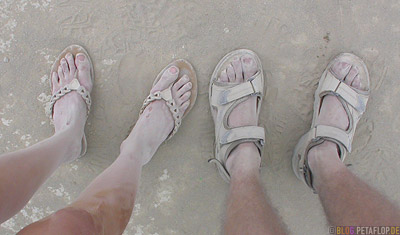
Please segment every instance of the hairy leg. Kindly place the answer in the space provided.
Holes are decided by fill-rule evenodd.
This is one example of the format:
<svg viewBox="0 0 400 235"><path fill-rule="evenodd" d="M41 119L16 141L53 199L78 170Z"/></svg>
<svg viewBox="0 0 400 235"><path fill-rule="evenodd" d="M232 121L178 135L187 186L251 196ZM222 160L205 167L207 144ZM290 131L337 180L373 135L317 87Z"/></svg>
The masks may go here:
<svg viewBox="0 0 400 235"><path fill-rule="evenodd" d="M333 142L326 142L319 146L313 148L309 155L309 164L314 176L314 184L326 213L329 223L335 226L400 226L400 212L399 208L380 193L366 184L347 169L347 167L340 161L336 146Z"/></svg>
<svg viewBox="0 0 400 235"><path fill-rule="evenodd" d="M271 205L263 191L259 174L260 155L257 148L252 144L245 143L238 146L234 153L231 154L236 157L230 169L231 177L230 190L228 198L227 217L226 215L225 230L225 234L286 234L285 230L282 223L275 210Z"/></svg>
<svg viewBox="0 0 400 235"><path fill-rule="evenodd" d="M309 152L308 157L309 165L313 174L314 180L314 185L318 193L330 224L337 226L364 226L368 226L400 225L400 212L398 208L380 193L373 189L348 170L339 158L337 146L333 142L325 141L324 143L312 148ZM349 127L349 122L345 110L337 97L329 95L323 101L318 119L316 120L318 124L333 126L345 130ZM361 79L358 72L358 68L347 63L338 61L332 65L332 71L338 79L343 80L347 85L352 86L358 89L362 88Z"/></svg>
<svg viewBox="0 0 400 235"><path fill-rule="evenodd" d="M237 146L231 153L226 163L227 170L230 172L231 178L227 209L226 221L224 225L226 234L283 234L285 233L280 220L275 211L268 201L263 191L259 174L259 168L261 159L260 154L256 146L252 143L244 143ZM238 83L246 81L258 71L255 60L250 56L243 56L240 58L235 58L231 64L227 66L226 70L222 72L219 81L229 83ZM247 100L241 103L234 108L228 118L228 125L231 127L250 126L258 125L257 106L257 101L256 97L249 97Z"/></svg>

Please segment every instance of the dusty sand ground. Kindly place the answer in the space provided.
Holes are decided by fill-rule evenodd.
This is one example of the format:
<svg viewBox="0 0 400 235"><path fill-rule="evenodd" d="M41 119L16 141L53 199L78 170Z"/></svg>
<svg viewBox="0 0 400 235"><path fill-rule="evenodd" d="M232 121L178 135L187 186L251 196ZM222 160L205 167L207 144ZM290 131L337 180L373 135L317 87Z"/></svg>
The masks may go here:
<svg viewBox="0 0 400 235"><path fill-rule="evenodd" d="M353 52L364 59L370 71L372 92L366 113L360 122L355 138L353 152L346 161L354 172L396 202L400 202L399 172L400 164L398 153L400 146L397 142L400 136L400 82L399 77L400 69L400 3L396 1L298 1L294 0L216 1L207 0L189 1L145 0L141 1L37 0L0 0L0 153L21 149L50 136L54 132L42 108L49 95L48 73L53 60L64 47L77 42L87 48L94 62L96 77L93 99L94 103L87 127L89 149L86 157L61 168L45 183L21 212L0 226L0 234L13 234L25 226L63 207L75 199L90 181L107 167L118 155L119 145L136 119L142 102L159 70L175 58L184 58L192 62L199 76L199 100L179 132L167 145L163 145L151 162L144 169L140 190L133 215L125 234L220 234L228 185L221 180L215 168L207 163L213 152L213 125L209 109L207 95L209 78L216 64L222 56L233 49L248 48L257 52L262 60L267 80L267 93L261 115L261 123L268 131L262 170L262 179L270 199L293 234L327 234L328 230L322 208L316 196L295 178L290 163L292 151L299 137L308 129L311 122L313 94L320 75L331 58L341 52Z"/></svg>

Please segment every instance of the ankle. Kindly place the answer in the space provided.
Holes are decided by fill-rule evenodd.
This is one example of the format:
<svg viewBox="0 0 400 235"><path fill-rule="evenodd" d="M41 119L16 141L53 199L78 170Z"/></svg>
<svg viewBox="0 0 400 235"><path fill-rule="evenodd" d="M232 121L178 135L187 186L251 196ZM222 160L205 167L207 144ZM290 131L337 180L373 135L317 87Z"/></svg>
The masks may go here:
<svg viewBox="0 0 400 235"><path fill-rule="evenodd" d="M330 141L326 141L310 149L308 153L308 162L310 169L313 174L314 180L314 185L317 189L320 183L320 179L328 179L336 176L337 172L343 169L345 164L340 160L339 155L338 149L336 143Z"/></svg>
<svg viewBox="0 0 400 235"><path fill-rule="evenodd" d="M65 162L69 162L79 157L82 151L83 127L75 124L70 125L62 129L55 132L51 139L55 140L58 143L56 148L62 158L60 158L60 164Z"/></svg>
<svg viewBox="0 0 400 235"><path fill-rule="evenodd" d="M142 166L148 163L154 154L157 150L159 146L160 145L156 145L153 143L149 143L145 141L135 132L135 127L134 129L130 135L121 143L120 148L120 156L123 156L140 163L141 167Z"/></svg>
<svg viewBox="0 0 400 235"><path fill-rule="evenodd" d="M239 177L247 175L258 174L260 166L261 160L260 154L258 149L254 143L242 143L235 148L230 154L226 162L226 166L228 171L232 177Z"/></svg>
<svg viewBox="0 0 400 235"><path fill-rule="evenodd" d="M323 143L311 148L308 153L308 161L309 165L312 170L320 166L321 165L326 165L326 163L334 161L338 161L340 162L339 154L337 146L334 142L328 141L324 141Z"/></svg>

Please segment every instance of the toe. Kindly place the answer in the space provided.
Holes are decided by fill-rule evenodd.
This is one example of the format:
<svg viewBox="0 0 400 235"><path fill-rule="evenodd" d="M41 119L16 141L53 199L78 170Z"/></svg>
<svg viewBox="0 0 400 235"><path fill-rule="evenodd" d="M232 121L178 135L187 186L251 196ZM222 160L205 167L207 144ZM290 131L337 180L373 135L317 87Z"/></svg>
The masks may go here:
<svg viewBox="0 0 400 235"><path fill-rule="evenodd" d="M191 92L189 91L188 91L182 95L178 100L178 104L180 105L184 103L189 100L190 96L191 96Z"/></svg>
<svg viewBox="0 0 400 235"><path fill-rule="evenodd" d="M183 113L186 111L190 104L190 102L188 99L186 102L182 103L181 108L180 106L180 111Z"/></svg>
<svg viewBox="0 0 400 235"><path fill-rule="evenodd" d="M76 55L75 62L76 68L78 71L78 78L81 84L90 92L91 90L93 85L91 79L91 67L90 62L85 54L81 53L79 53Z"/></svg>
<svg viewBox="0 0 400 235"><path fill-rule="evenodd" d="M359 75L356 75L355 79L354 77L352 84L351 82L351 86L357 89L361 89L361 80Z"/></svg>
<svg viewBox="0 0 400 235"><path fill-rule="evenodd" d="M53 94L59 90L60 88L60 80L57 73L55 71L54 73L53 71L51 80L52 82L52 92Z"/></svg>
<svg viewBox="0 0 400 235"><path fill-rule="evenodd" d="M257 64L253 57L249 55L245 55L241 57L242 66L244 77L245 81L246 80L252 77L258 70Z"/></svg>
<svg viewBox="0 0 400 235"><path fill-rule="evenodd" d="M347 85L351 85L354 80L354 79L359 73L358 69L356 68L358 67L352 66L349 72L345 78L344 81Z"/></svg>
<svg viewBox="0 0 400 235"><path fill-rule="evenodd" d="M62 58L60 63L62 68L63 74L64 72L64 77L66 80L69 79L69 75L70 73L67 62L65 58Z"/></svg>
<svg viewBox="0 0 400 235"><path fill-rule="evenodd" d="M190 82L188 82L177 91L177 96L180 97L187 92L191 90L192 86L192 83Z"/></svg>
<svg viewBox="0 0 400 235"><path fill-rule="evenodd" d="M57 71L60 82L58 83L62 86L66 84L63 83L66 83L62 80L64 80L64 75L61 65L58 67L58 71Z"/></svg>
<svg viewBox="0 0 400 235"><path fill-rule="evenodd" d="M233 61L232 60L232 65L235 72L236 80L238 82L242 82L243 80L243 75L242 62L241 62L239 57L235 57Z"/></svg>
<svg viewBox="0 0 400 235"><path fill-rule="evenodd" d="M186 74L182 76L173 86L173 91L176 92L180 89L186 84L189 82L189 78Z"/></svg>
<svg viewBox="0 0 400 235"><path fill-rule="evenodd" d="M226 69L229 80L229 82L236 82L236 79L234 70L232 65L230 63L227 67L227 69Z"/></svg>
<svg viewBox="0 0 400 235"><path fill-rule="evenodd" d="M351 66L349 63L340 61L338 61L334 63L331 68L331 71L337 79L341 80L345 80L344 79L349 72L351 68Z"/></svg>
<svg viewBox="0 0 400 235"><path fill-rule="evenodd" d="M227 75L226 70L223 70L220 75L220 79L218 79L222 82L229 82L228 76Z"/></svg>
<svg viewBox="0 0 400 235"><path fill-rule="evenodd" d="M76 67L73 55L70 53L69 52L66 56L67 63L70 71L70 75L74 76L73 75L75 74L76 68Z"/></svg>
<svg viewBox="0 0 400 235"><path fill-rule="evenodd" d="M79 71L90 71L90 65L89 61L86 57L86 55L82 53L78 53L76 56L75 61L76 66Z"/></svg>
<svg viewBox="0 0 400 235"><path fill-rule="evenodd" d="M176 66L171 66L171 67L165 70L160 79L156 84L151 91L152 92L160 91L165 89L178 78L179 70Z"/></svg>

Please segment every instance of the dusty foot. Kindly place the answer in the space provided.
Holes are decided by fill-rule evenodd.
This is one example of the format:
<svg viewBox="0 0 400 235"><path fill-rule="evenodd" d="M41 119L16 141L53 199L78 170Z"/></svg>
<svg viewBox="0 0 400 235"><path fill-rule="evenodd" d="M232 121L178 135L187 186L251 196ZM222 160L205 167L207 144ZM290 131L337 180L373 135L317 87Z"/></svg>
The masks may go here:
<svg viewBox="0 0 400 235"><path fill-rule="evenodd" d="M244 143L237 146L231 153L226 163L227 170L232 174L232 170L238 169L241 171L258 169L260 164L260 156L257 147L252 143ZM249 55L245 55L240 58L235 58L220 75L219 82L234 83L241 83L245 82L255 74L258 70L256 61ZM228 119L228 124L230 127L249 126L253 126L258 124L257 109L257 102L256 97L250 97L233 109Z"/></svg>
<svg viewBox="0 0 400 235"><path fill-rule="evenodd" d="M317 124L332 126L345 130L347 130L349 125L349 120L345 111L345 110L340 102L336 96L329 96L325 97L322 103L320 114L316 121ZM360 89L360 84L361 80L359 76L358 68L347 63L338 61L332 65L331 70L337 79L343 80L346 84L358 89ZM331 155L335 157L335 161L339 159L338 151L337 147L335 143L329 141L325 141L324 143L315 147L311 149L308 155L308 159L311 170L317 165L316 160L321 157L326 157L327 155Z"/></svg>
<svg viewBox="0 0 400 235"><path fill-rule="evenodd" d="M169 135L174 127L174 120L170 111L164 100L159 100L153 102L148 105L140 117L131 133L121 146L121 149L125 148L125 151L130 152L129 146L133 146L138 137L140 138L141 146L141 154L135 153L144 159L141 159L142 165L144 165L148 163L158 148ZM181 117L190 105L190 101L192 84L188 76L184 75L172 86L172 96L179 108L180 112ZM177 80L179 70L176 66L172 66L164 72L161 78L152 89L151 93L163 90L169 87L170 84Z"/></svg>
<svg viewBox="0 0 400 235"><path fill-rule="evenodd" d="M81 149L81 140L83 136L83 130L86 120L86 116L87 110L85 102L77 92L71 92L63 97L55 103L53 116L56 133L70 127L79 129L76 136L71 137L73 140L70 149L71 149L70 153L67 157L66 161L73 160L79 156ZM90 76L90 63L84 54L77 54L77 58L74 58L72 54L68 53L61 61L57 73L55 71L52 75L52 80L53 94L73 80L75 72L78 71L78 75L77 77L81 84L90 92L93 85Z"/></svg>

